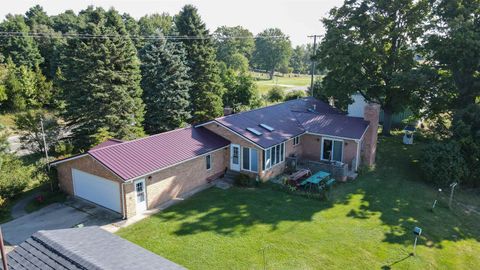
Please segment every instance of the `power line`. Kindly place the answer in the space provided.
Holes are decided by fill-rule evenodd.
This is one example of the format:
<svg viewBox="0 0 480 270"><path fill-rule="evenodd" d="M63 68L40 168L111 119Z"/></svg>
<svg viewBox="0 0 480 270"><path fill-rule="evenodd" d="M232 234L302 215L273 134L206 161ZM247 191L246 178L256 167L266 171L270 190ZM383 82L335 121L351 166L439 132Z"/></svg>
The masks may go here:
<svg viewBox="0 0 480 270"><path fill-rule="evenodd" d="M158 40L203 40L216 38L220 40L235 39L249 39L280 38L284 38L284 36L259 36L255 37L249 36L239 36L217 37L215 35L199 36L192 36L168 35L164 36L160 35L148 35L144 36L140 35L101 34L91 34L69 33L60 33L56 32L52 33L38 32L0 32L0 38L5 37L21 37L44 38L66 38L89 39L100 39L119 38L117 37L135 39Z"/></svg>

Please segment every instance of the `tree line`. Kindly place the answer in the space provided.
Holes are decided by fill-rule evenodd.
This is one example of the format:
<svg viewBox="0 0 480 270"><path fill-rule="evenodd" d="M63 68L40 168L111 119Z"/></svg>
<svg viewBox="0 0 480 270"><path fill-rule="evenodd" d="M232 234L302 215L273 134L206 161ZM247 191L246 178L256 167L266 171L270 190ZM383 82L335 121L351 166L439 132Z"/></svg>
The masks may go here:
<svg viewBox="0 0 480 270"><path fill-rule="evenodd" d="M19 124L33 123L41 117L48 119L48 115L37 113L41 109L50 109L64 121L69 140L77 151L84 150L109 138L130 139L161 132L222 116L224 106L242 110L258 107L263 104L249 70L253 68L266 70L272 77L276 70L301 73L308 71L310 61L308 47L302 46L292 49L290 40L279 28L268 29L255 36L247 29L240 26L231 27L223 26L210 33L195 7L191 5L184 6L179 13L173 16L166 13L147 15L137 20L126 13L122 14L113 9L89 7L77 13L70 10L51 17L38 5L31 8L23 15L8 15L0 25L0 106L4 112L15 111L38 110L23 114L18 120Z"/></svg>
<svg viewBox="0 0 480 270"><path fill-rule="evenodd" d="M315 83L315 95L320 98L334 98L338 107L345 108L351 101L351 95L358 92L367 100L380 104L384 113L383 134L390 135L392 114L403 111L407 108L414 112L418 119L422 119L430 133L432 141L423 151L422 165L426 178L441 185L447 185L452 182L459 181L471 186L480 186L480 0L462 0L454 1L444 0L426 1L403 0L395 1L354 0L345 2L342 6L331 10L328 17L322 20L327 31L316 53L317 67L326 72L322 80Z"/></svg>

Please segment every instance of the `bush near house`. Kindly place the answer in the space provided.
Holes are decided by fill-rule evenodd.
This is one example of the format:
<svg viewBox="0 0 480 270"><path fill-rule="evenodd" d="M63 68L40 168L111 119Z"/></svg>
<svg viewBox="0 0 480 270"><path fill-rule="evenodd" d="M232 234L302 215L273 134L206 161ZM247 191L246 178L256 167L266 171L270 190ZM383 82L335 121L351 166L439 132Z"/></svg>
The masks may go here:
<svg viewBox="0 0 480 270"><path fill-rule="evenodd" d="M235 185L241 187L251 187L255 186L255 179L245 174L240 174L236 176L234 180Z"/></svg>
<svg viewBox="0 0 480 270"><path fill-rule="evenodd" d="M440 186L447 186L453 182L459 181L465 177L468 173L468 168L465 164L465 161L461 155L460 146L457 142L451 141L446 143L442 142L435 142L425 146L421 158L421 167L426 180Z"/></svg>

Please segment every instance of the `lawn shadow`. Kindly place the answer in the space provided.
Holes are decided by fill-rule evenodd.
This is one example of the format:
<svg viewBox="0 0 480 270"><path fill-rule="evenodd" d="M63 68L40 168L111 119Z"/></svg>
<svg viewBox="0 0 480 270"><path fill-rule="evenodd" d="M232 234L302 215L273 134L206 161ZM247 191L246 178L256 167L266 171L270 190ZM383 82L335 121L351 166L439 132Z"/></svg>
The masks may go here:
<svg viewBox="0 0 480 270"><path fill-rule="evenodd" d="M448 208L445 204L439 204L433 212L431 208L433 202L437 197L437 189L423 182L418 166L417 158L419 149L411 146L402 145L399 140L380 138L376 169L360 177L353 188L357 188L356 194L363 194L358 209L352 209L346 216L358 219L368 219L375 215L379 217L383 224L389 226L389 232L385 233L384 242L408 245L412 245L414 240L413 229L417 226L422 228L423 232L418 244L433 248L442 248L441 241L458 241L466 239L473 239L480 242L480 216L474 214L456 213ZM348 195L343 203L349 203L353 196Z"/></svg>
<svg viewBox="0 0 480 270"><path fill-rule="evenodd" d="M268 226L271 231L276 230L279 223L285 221L310 221L315 213L332 206L331 202L313 200L297 196L284 193L273 189L267 186L267 187L253 189L246 189L234 187L228 190L212 189L193 197L179 205L179 207L174 206L167 211L155 216L165 221L181 221L180 228L174 232L178 235L186 235L210 231L223 235L232 236L248 232L250 228L256 225ZM212 200L211 196L215 196L216 200ZM189 204L188 208L185 204Z"/></svg>
<svg viewBox="0 0 480 270"><path fill-rule="evenodd" d="M432 212L431 205L436 197L436 189L420 181L416 160L418 149L402 145L398 137L380 139L376 169L366 173L353 182L338 184L333 190L331 201L319 201L285 193L271 188L271 184L255 189L232 188L228 190L210 189L162 212L154 217L166 222L173 221L180 225L174 232L178 236L209 232L213 232L227 236L234 236L248 232L255 226L266 226L270 230L277 230L280 222L289 221L312 221L314 215L338 205L352 205L345 216L355 219L377 219L388 229L384 234L383 242L411 246L414 240L413 228L417 226L424 230L417 244L432 248L442 248L442 241L458 241L466 239L480 240L480 218L474 215L457 215L441 204Z"/></svg>

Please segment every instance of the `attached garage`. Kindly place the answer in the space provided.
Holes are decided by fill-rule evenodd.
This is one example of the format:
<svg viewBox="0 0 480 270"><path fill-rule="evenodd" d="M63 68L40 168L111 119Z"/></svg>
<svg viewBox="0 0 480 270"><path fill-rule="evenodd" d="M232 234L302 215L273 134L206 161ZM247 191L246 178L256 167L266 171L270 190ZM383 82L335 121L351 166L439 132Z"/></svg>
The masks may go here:
<svg viewBox="0 0 480 270"><path fill-rule="evenodd" d="M115 140L109 140L94 147L85 153L59 160L51 163L57 170L60 189L70 195L82 198L119 213L125 218L131 217L142 213L178 196L198 191L203 187L208 187L210 181L218 177L224 173L227 166L227 147L230 142L204 128L189 127L126 142Z"/></svg>
<svg viewBox="0 0 480 270"><path fill-rule="evenodd" d="M120 184L116 182L91 174L76 169L72 169L72 177L73 181L74 195L92 202L117 212L121 213L120 190Z"/></svg>

